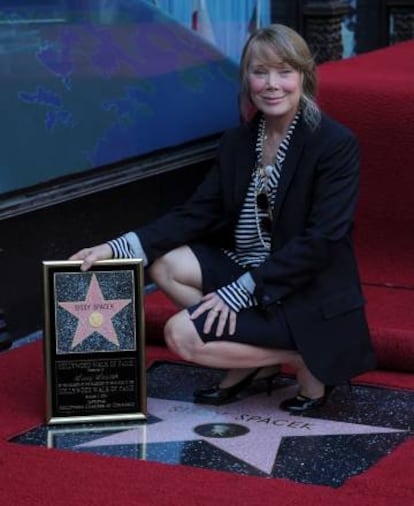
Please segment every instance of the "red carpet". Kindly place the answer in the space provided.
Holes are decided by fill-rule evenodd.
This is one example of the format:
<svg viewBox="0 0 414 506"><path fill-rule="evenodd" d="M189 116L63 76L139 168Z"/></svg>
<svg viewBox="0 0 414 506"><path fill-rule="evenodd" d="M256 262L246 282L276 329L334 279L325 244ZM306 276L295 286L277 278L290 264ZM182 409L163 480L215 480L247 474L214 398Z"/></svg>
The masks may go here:
<svg viewBox="0 0 414 506"><path fill-rule="evenodd" d="M299 484L286 480L249 477L228 473L119 458L97 456L7 443L7 438L42 423L44 414L44 385L41 344L39 342L4 354L0 356L0 378L1 382L0 401L1 424L0 431L0 488L2 504L19 505L64 506L81 503L89 505L207 505L214 504L237 505L243 504L258 505L272 505L282 501L285 506L340 505L382 506L414 504L414 477L406 470L414 468L414 440L410 440L397 448L391 455L384 458L366 473L351 479L338 489L318 486ZM414 390L413 375L401 375L388 373L381 376L382 382L387 383L387 378ZM171 357L164 348L151 347L148 351L148 361Z"/></svg>

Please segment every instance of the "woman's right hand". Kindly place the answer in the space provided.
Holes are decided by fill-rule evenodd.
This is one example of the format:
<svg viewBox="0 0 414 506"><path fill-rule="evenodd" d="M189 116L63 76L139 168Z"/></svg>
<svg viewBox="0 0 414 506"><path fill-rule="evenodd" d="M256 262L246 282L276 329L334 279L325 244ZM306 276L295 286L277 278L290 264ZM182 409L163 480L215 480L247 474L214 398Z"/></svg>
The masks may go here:
<svg viewBox="0 0 414 506"><path fill-rule="evenodd" d="M104 243L89 248L85 248L79 251L70 257L69 260L82 260L83 262L81 265L81 270L84 271L88 270L94 263L100 260L106 260L112 258L112 250L108 243Z"/></svg>

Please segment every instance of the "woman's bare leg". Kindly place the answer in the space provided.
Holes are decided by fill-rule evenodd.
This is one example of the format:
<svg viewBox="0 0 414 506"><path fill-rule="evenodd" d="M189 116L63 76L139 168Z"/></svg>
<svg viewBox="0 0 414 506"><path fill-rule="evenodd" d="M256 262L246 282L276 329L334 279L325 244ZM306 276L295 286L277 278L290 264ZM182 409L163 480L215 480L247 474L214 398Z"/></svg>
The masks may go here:
<svg viewBox="0 0 414 506"><path fill-rule="evenodd" d="M317 399L323 396L325 392L325 387L323 383L315 377L307 367L304 362L302 357L298 353L298 356L294 358L290 365L296 370L296 377L300 387L299 393L302 395L312 399Z"/></svg>
<svg viewBox="0 0 414 506"><path fill-rule="evenodd" d="M200 265L197 259L189 247L185 246L173 250L157 260L152 265L149 269L149 273L152 279L165 294L170 298L179 306L185 308L193 305L199 302L203 294L201 290L202 284L202 277ZM254 368L241 369L238 365L238 369L230 369L223 379L221 385L225 387L236 383L251 372Z"/></svg>

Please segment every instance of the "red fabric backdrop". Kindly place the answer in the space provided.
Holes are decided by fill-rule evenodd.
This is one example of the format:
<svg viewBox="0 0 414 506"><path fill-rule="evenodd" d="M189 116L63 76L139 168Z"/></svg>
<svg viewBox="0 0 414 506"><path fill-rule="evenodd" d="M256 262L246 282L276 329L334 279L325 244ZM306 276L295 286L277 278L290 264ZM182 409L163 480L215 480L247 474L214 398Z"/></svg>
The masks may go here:
<svg viewBox="0 0 414 506"><path fill-rule="evenodd" d="M319 69L320 90L319 101L324 110L353 130L360 141L361 153L361 190L355 230L355 241L364 282L395 284L414 287L414 172L413 168L414 150L414 40L346 60L321 65Z"/></svg>

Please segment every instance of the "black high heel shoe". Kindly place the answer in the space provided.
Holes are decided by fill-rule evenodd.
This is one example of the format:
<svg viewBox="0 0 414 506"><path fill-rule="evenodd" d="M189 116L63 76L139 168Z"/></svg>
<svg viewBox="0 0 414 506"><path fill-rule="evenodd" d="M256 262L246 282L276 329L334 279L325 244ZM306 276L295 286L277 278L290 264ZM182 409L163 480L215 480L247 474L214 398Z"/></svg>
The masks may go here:
<svg viewBox="0 0 414 506"><path fill-rule="evenodd" d="M280 405L280 409L286 411L299 413L311 409L320 407L324 405L334 390L335 386L330 385L326 385L324 395L321 397L313 399L308 397L301 394L300 393L293 398L287 399L283 401Z"/></svg>
<svg viewBox="0 0 414 506"><path fill-rule="evenodd" d="M254 382L259 381L265 381L267 385L267 395L271 395L273 379L281 373L279 371L263 378L256 378L262 368L257 368L238 382L236 384L223 388L217 385L203 389L199 389L194 392L194 403L219 405L231 402L235 400L237 395L243 390L249 386Z"/></svg>

